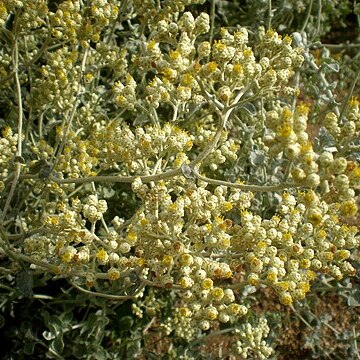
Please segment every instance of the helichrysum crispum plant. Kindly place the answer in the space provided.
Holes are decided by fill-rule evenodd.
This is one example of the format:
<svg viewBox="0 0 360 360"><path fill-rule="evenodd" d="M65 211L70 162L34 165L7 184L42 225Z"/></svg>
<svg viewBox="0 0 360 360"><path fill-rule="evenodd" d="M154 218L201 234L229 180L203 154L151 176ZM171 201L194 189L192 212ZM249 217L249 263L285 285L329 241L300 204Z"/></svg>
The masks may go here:
<svg viewBox="0 0 360 360"><path fill-rule="evenodd" d="M286 35L266 26L240 26L222 27L215 23L214 2L184 0L174 1L10 1L0 1L1 46L0 51L1 132L0 149L0 183L1 197L0 230L3 279L9 281L25 267L31 275L48 281L64 278L69 289L112 303L130 303L134 316L159 318L164 336L191 342L220 327L232 330L235 339L230 350L235 356L264 359L273 356L274 351L266 339L270 331L265 317L251 314L258 289L270 288L281 304L290 306L305 299L316 279L326 277L338 281L357 273L350 256L359 246L358 228L348 224L358 213L357 196L360 185L360 169L358 161L360 121L359 100L350 96L341 104L335 101L334 90L309 50L305 29ZM319 85L317 99L307 97L307 87L301 78L308 79L309 71L316 71ZM172 310L164 314L162 302L165 293ZM51 345L48 355L60 354L63 347ZM309 127L318 129L314 139Z"/></svg>

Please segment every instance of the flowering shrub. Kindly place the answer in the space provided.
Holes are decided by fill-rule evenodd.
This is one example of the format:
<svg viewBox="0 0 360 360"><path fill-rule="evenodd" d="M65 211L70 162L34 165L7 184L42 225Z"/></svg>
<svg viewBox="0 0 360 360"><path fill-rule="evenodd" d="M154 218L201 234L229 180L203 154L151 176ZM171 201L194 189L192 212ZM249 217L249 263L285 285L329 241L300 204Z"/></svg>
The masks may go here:
<svg viewBox="0 0 360 360"><path fill-rule="evenodd" d="M336 101L331 75L338 70L336 62L329 61L323 66L316 62L303 28L285 36L265 24L256 28L248 26L220 27L214 23L215 14L205 1L122 1L104 0L28 1L0 0L1 47L0 51L1 137L0 185L1 195L0 231L3 278L10 283L3 288L11 292L15 277L21 292L11 296L33 296L32 281L57 280L73 301L80 294L98 306L91 320L103 333L106 325L104 303L129 304L128 317L159 319L158 330L169 337L189 343L212 331L232 332L236 338L229 351L239 358L268 358L275 355L268 338L270 330L266 318L253 312L257 294L269 288L281 305L291 306L305 300L319 278L338 281L357 274L351 257L359 246L358 226L351 225L358 212L357 195L360 187L359 144L360 122L359 100L351 94L341 104ZM49 342L47 356L74 356L84 359L84 353L64 348L63 337L77 327L63 314L56 319L43 311L41 315L49 328L41 335ZM105 350L91 348L91 341L84 341L85 353L96 358L110 356ZM91 325L85 322L82 332L91 339ZM311 97L310 82L317 83L316 98ZM32 355L39 339L25 350ZM111 339L121 343L127 334ZM142 324L143 334L152 326Z"/></svg>

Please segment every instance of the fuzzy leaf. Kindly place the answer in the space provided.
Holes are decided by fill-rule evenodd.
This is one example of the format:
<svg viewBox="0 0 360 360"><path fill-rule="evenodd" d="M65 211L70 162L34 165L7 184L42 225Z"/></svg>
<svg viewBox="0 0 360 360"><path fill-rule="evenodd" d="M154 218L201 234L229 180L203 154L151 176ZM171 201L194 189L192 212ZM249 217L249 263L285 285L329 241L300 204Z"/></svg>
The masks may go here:
<svg viewBox="0 0 360 360"><path fill-rule="evenodd" d="M353 290L347 300L347 302L348 306L355 307L356 307L360 306L360 291L358 288L357 290Z"/></svg>
<svg viewBox="0 0 360 360"><path fill-rule="evenodd" d="M241 108L245 110L249 115L254 115L252 116L256 115L256 107L251 103L246 103L242 105Z"/></svg>

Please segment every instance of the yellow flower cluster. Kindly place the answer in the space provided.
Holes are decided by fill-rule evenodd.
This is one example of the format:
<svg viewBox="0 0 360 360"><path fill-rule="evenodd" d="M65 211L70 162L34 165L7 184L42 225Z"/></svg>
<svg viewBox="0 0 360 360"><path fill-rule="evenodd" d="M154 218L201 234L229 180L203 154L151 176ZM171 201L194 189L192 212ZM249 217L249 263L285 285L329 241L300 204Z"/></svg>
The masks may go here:
<svg viewBox="0 0 360 360"><path fill-rule="evenodd" d="M131 129L128 125L124 125L119 122L114 122L105 126L99 126L90 136L89 141L81 141L84 145L84 166L96 162L102 169L121 169L125 167L128 172L143 173L149 166L152 167L156 162L158 156L166 157L168 162L173 163L175 167L179 167L182 163L187 161L187 157L186 153L190 151L193 145L193 136L182 129L170 123L166 123L162 126L149 126L142 128ZM76 148L76 141L74 145Z"/></svg>
<svg viewBox="0 0 360 360"><path fill-rule="evenodd" d="M48 12L49 12L46 0L41 0L34 2L30 1L12 0L6 0L4 1L0 1L0 26L3 26L8 17L12 13L21 9L18 16L18 21L17 26L21 29L27 31L35 30L39 28L45 24L44 17L48 16Z"/></svg>
<svg viewBox="0 0 360 360"><path fill-rule="evenodd" d="M50 19L52 26L52 36L61 41L62 40L69 41L74 44L80 43L82 46L86 46L89 40L96 43L100 40L100 34L103 27L108 26L110 22L116 20L118 15L119 9L115 1L99 0L92 1L89 8L82 6L80 1L72 1L68 0L61 3L55 13L51 14Z"/></svg>
<svg viewBox="0 0 360 360"><path fill-rule="evenodd" d="M2 132L2 136L0 140L0 191L4 190L4 185L3 181L7 178L9 174L9 170L11 169L11 161L14 159L17 147L18 139L18 135L12 131L11 127L6 127Z"/></svg>
<svg viewBox="0 0 360 360"><path fill-rule="evenodd" d="M357 235L357 228L344 225L340 225L338 218L334 213L335 209L319 199L313 189L294 196L288 193L283 193L280 214L268 220L264 220L248 211L242 211L242 223L233 227L234 234L232 237L233 249L242 254L247 253L246 260L248 266L247 279L250 285L256 286L262 283L272 287L278 294L280 302L287 306L295 300L302 300L310 290L312 281L316 278L318 272L328 274L338 280L345 276L355 274L355 269L348 260L350 254L349 250L360 245ZM343 237L341 242L339 236ZM337 228L339 232L333 230Z"/></svg>

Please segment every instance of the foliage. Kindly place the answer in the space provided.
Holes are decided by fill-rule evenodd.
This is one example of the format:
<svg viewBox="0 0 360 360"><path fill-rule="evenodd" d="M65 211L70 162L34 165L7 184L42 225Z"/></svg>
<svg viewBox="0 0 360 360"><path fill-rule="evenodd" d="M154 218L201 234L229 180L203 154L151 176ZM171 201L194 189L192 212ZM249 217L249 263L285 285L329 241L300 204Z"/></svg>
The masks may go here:
<svg viewBox="0 0 360 360"><path fill-rule="evenodd" d="M293 356L358 358L356 317L347 312L345 324L332 325L336 308L359 307L358 198L360 186L360 103L355 95L359 75L358 56L351 57L358 46L358 29L346 39L336 39L336 30L350 22L358 24L359 6L346 1L260 1L219 1L191 0L137 1L94 0L36 1L0 0L0 128L0 262L0 326L10 349L1 349L3 358L149 359L242 358L260 359L281 358L304 327L300 342L308 352ZM329 294L334 304L323 313L320 305ZM287 328L290 340L280 334ZM325 44L335 38L336 44Z"/></svg>

